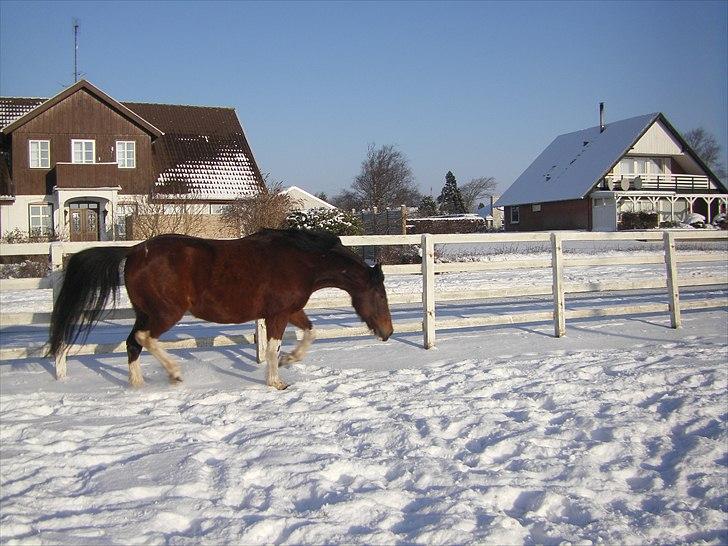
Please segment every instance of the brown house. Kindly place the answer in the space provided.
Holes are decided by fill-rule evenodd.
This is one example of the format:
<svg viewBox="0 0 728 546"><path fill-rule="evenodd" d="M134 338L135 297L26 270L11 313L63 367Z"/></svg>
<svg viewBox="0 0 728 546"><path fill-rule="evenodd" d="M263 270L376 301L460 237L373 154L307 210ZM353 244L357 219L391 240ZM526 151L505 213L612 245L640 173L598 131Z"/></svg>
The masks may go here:
<svg viewBox="0 0 728 546"><path fill-rule="evenodd" d="M192 201L213 215L225 204L238 197L256 195L264 187L261 175L234 109L228 108L118 102L83 79L52 98L0 98L0 236L16 229L28 233L52 233L71 240L105 240L123 236L126 216L133 211L138 199L145 196L159 202Z"/></svg>
<svg viewBox="0 0 728 546"><path fill-rule="evenodd" d="M569 230L616 231L625 212L646 212L656 214L659 222L682 222L695 213L702 215L709 222L728 208L728 191L725 185L696 154L662 113L653 113L562 135L556 138L533 162L496 202L496 206L504 207L504 228L509 231Z"/></svg>

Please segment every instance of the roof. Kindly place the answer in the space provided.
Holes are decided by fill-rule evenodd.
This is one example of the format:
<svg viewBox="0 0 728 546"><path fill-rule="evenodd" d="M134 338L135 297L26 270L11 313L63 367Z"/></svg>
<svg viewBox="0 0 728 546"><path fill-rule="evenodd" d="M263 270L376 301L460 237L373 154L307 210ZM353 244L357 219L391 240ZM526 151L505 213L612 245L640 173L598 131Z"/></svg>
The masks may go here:
<svg viewBox="0 0 728 546"><path fill-rule="evenodd" d="M318 208L335 209L335 206L298 187L296 186L291 186L279 192L282 194L286 194L290 196L294 199L301 199L306 201L301 204L308 208ZM310 204L314 206L307 206Z"/></svg>
<svg viewBox="0 0 728 546"><path fill-rule="evenodd" d="M695 153L661 113L652 113L607 124L603 132L597 126L559 136L547 147L504 193L495 206L504 206L578 199L585 197L596 183L609 173L620 159L626 154L654 123L658 120L677 138L683 148L705 171L718 184L717 178Z"/></svg>
<svg viewBox="0 0 728 546"><path fill-rule="evenodd" d="M23 116L44 102L48 100L47 98L6 97L0 97L0 129L4 128L19 118Z"/></svg>
<svg viewBox="0 0 728 546"><path fill-rule="evenodd" d="M233 108L137 103L123 103L128 107L161 128L165 133L153 143L156 184L158 192L175 194L188 192L200 199L216 199L227 200L242 196L257 195L263 186L263 180L237 116Z"/></svg>
<svg viewBox="0 0 728 546"><path fill-rule="evenodd" d="M0 97L0 125L3 133L8 133L81 88L90 90L99 98L143 127L154 128L152 145L155 186L158 192L177 195L184 194L205 200L228 200L238 197L258 194L263 186L263 180L234 108L124 102L115 101L84 80L50 99L40 98Z"/></svg>

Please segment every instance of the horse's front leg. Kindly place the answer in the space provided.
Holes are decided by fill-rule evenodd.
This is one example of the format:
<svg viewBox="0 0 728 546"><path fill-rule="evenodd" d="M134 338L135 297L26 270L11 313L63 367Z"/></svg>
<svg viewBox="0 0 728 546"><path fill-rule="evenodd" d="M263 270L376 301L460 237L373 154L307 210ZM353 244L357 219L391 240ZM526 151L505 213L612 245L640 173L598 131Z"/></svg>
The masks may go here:
<svg viewBox="0 0 728 546"><path fill-rule="evenodd" d="M280 365L288 365L301 360L305 355L315 339L315 331L311 322L303 310L298 311L289 317L289 322L303 331L303 336L301 340L291 352L287 354L282 354L280 360Z"/></svg>
<svg viewBox="0 0 728 546"><path fill-rule="evenodd" d="M278 372L279 360L279 355L283 334L288 321L286 317L265 318L267 334L266 360L267 364L267 385L280 390L286 389L289 386L281 380Z"/></svg>

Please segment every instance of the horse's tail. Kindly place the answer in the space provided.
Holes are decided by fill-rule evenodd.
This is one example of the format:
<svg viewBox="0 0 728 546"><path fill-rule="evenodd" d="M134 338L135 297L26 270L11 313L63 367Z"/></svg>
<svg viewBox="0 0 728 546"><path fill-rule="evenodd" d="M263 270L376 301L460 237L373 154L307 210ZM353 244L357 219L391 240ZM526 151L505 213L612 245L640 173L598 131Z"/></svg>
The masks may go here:
<svg viewBox="0 0 728 546"><path fill-rule="evenodd" d="M49 346L47 356L56 356L67 346L76 342L81 335L84 342L91 329L98 322L111 294L115 307L120 280L120 265L129 252L131 247L97 247L84 250L73 255L68 262L60 291L54 305L50 323Z"/></svg>

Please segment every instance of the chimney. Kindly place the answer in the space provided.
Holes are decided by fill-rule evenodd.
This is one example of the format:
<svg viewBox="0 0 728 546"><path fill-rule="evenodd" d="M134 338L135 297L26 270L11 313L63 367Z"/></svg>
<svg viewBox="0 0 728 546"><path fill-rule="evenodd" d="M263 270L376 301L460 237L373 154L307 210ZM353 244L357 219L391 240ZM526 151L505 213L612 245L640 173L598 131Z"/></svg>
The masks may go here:
<svg viewBox="0 0 728 546"><path fill-rule="evenodd" d="M599 105L600 129L600 133L604 131L605 130L604 115L604 102L600 102Z"/></svg>

